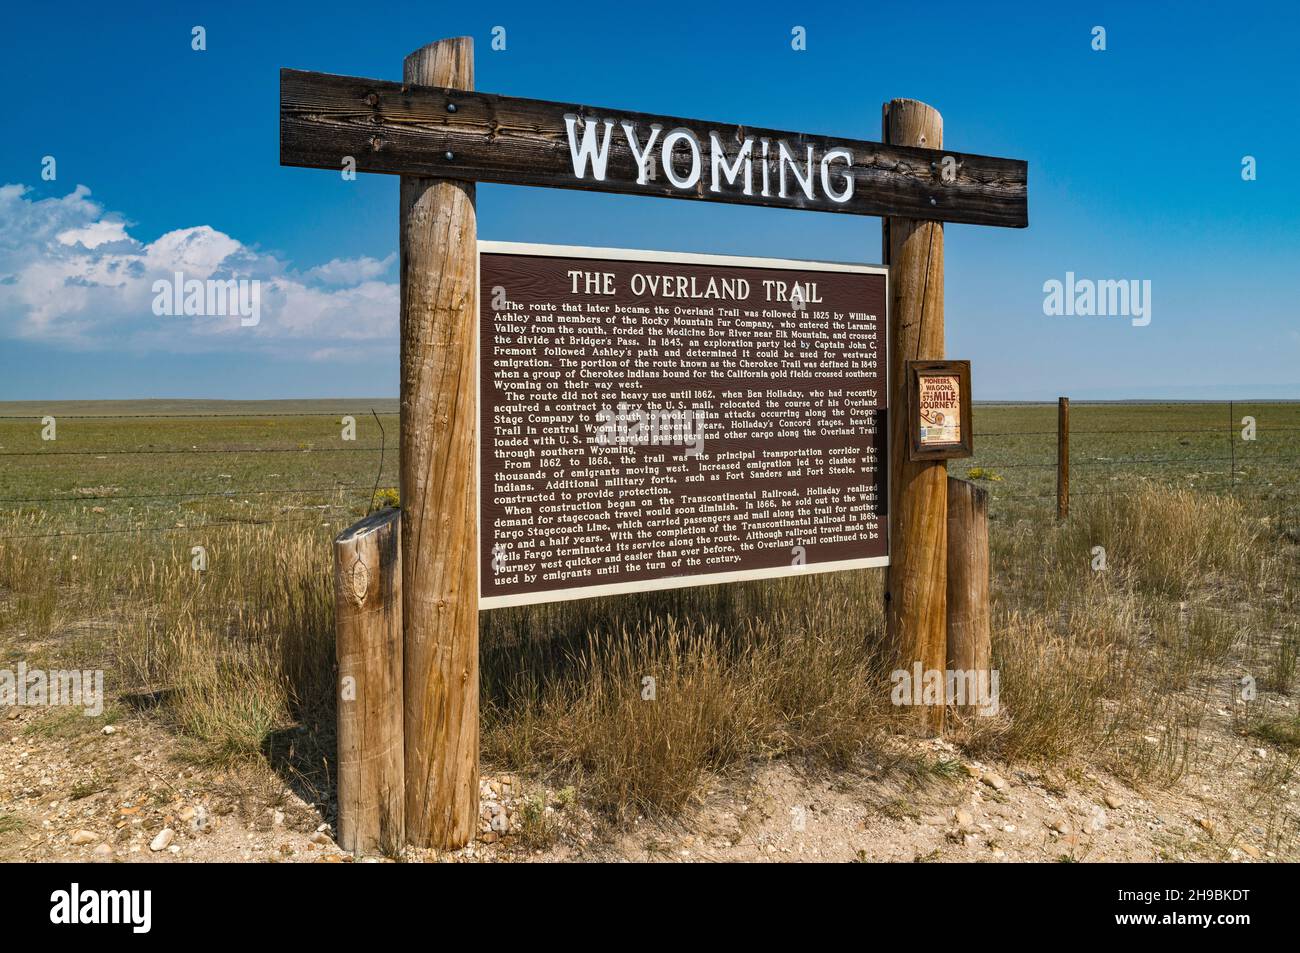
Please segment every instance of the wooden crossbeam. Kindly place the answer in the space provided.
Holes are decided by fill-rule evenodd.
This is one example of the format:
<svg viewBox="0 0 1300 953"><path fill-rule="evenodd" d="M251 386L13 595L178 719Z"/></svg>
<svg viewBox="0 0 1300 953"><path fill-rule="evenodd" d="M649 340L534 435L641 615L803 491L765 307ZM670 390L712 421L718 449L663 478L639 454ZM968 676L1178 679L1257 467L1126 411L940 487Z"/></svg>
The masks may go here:
<svg viewBox="0 0 1300 953"><path fill-rule="evenodd" d="M1027 165L1024 161L859 140L837 138L444 88L285 69L281 71L281 165L339 169L350 156L357 171L576 189L844 213L1011 227L1027 227Z"/></svg>

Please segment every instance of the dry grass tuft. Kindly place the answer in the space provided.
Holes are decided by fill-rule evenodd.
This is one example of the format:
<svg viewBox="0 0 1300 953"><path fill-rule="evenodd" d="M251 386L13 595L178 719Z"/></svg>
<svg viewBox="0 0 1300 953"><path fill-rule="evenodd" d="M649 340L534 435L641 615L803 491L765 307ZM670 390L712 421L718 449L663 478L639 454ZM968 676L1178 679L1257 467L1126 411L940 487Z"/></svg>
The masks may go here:
<svg viewBox="0 0 1300 953"><path fill-rule="evenodd" d="M303 534L301 527L247 525L223 529L219 538L207 540L208 570L194 570L189 543L171 542L162 556L133 537L115 538L110 547L97 537L30 539L0 544L0 589L12 602L11 625L4 634L15 651L20 645L29 663L65 668L81 655L95 655L94 664L108 667L105 687L117 695L159 698L161 712L194 743L199 760L224 763L264 756L271 732L296 722L311 710L332 705L333 655L332 585L326 560L328 529ZM84 650L88 636L60 619L109 620L103 631L93 630L94 654Z"/></svg>

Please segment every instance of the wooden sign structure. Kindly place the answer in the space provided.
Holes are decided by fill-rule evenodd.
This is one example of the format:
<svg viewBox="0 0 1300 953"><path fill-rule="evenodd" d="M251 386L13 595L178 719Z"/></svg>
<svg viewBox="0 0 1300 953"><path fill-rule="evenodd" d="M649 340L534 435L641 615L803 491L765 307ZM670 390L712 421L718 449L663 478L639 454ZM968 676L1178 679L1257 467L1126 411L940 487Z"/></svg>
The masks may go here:
<svg viewBox="0 0 1300 953"><path fill-rule="evenodd" d="M883 257L889 268L888 404L906 407L903 360L943 358L943 222L1027 226L1027 163L943 150L942 122L936 110L913 100L894 100L884 106L883 142L850 140L474 92L472 40L463 36L435 42L406 57L402 83L282 69L280 117L281 164L335 170L352 169L401 175L401 383L400 464L404 730L405 838L416 846L459 847L473 837L478 819L478 527L475 506L477 435L475 404L476 249L475 182L485 181L884 216ZM888 458L891 559L887 580L888 630L901 666L943 669L946 661L947 479L943 461L908 460L906 414L889 414ZM943 728L943 705L924 712L929 730ZM359 835L356 850L375 847Z"/></svg>

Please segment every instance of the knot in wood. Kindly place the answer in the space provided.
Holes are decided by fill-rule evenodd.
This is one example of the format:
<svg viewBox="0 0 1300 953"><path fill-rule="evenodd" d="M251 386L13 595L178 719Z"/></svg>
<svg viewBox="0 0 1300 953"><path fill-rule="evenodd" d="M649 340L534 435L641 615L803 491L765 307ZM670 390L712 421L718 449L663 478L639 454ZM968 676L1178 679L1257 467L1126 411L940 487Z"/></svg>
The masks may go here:
<svg viewBox="0 0 1300 953"><path fill-rule="evenodd" d="M348 578L349 595L356 606L361 606L364 602L370 585L370 574L368 569L359 556L358 556L350 568Z"/></svg>

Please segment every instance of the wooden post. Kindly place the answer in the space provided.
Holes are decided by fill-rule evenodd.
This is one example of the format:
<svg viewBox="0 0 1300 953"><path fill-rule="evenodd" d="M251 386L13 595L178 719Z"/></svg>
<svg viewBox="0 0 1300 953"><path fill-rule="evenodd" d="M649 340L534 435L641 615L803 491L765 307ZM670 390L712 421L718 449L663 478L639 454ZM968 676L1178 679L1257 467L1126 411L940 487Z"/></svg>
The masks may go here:
<svg viewBox="0 0 1300 953"><path fill-rule="evenodd" d="M1069 398L1059 396L1058 401L1057 505L1057 520L1065 520L1069 513Z"/></svg>
<svg viewBox="0 0 1300 953"><path fill-rule="evenodd" d="M947 643L946 620L946 465L944 461L911 462L908 458L908 385L904 361L944 357L944 228L941 222L892 217L883 220L883 256L891 268L889 286L889 371L890 563L886 583L887 627L898 668L911 672L918 660L925 671L945 669ZM933 149L942 148L942 118L934 108L915 100L895 99L883 106L883 138L886 143ZM943 730L943 704L923 708L923 728L937 734ZM932 175L939 182L941 154L936 153Z"/></svg>
<svg viewBox="0 0 1300 953"><path fill-rule="evenodd" d="M1230 448L1230 480L1231 486L1235 488L1235 448L1236 436L1235 431L1236 427L1235 416L1235 402L1230 401L1229 406L1229 425L1228 432Z"/></svg>
<svg viewBox="0 0 1300 953"><path fill-rule="evenodd" d="M451 849L465 845L475 833L479 811L478 770L479 706L476 479L476 215L474 182L403 175L400 190L401 346L400 491L403 516L406 834L411 844ZM409 55L404 64L404 83L473 89L472 39L460 37L438 41Z"/></svg>
<svg viewBox="0 0 1300 953"><path fill-rule="evenodd" d="M990 575L988 524L988 492L974 484L949 476L947 482L948 503L947 518L947 648L948 666L951 670L964 673L975 672L986 678L991 666ZM968 711L975 706L972 702L965 707Z"/></svg>
<svg viewBox="0 0 1300 953"><path fill-rule="evenodd" d="M334 541L335 620L339 686L337 717L338 844L357 855L379 852L394 855L404 847L403 675L401 523L399 510L389 508L376 512L341 533Z"/></svg>

